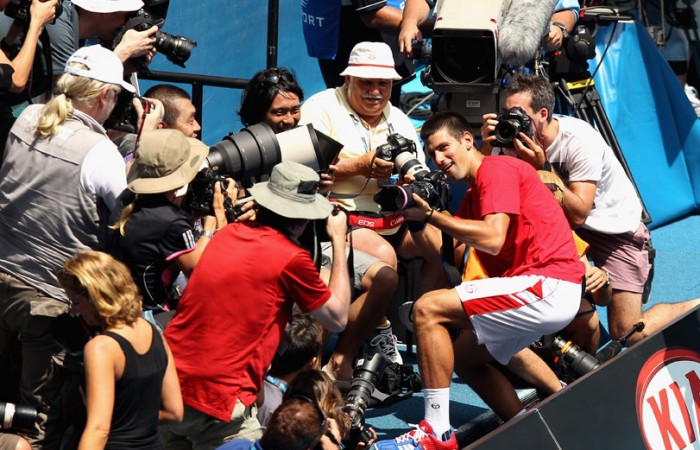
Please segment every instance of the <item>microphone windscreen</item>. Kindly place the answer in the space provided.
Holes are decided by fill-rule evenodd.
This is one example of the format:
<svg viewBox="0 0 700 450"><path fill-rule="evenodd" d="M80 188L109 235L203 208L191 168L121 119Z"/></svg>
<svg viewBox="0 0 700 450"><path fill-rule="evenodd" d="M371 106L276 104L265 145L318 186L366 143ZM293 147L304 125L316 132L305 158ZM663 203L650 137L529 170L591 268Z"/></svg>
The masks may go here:
<svg viewBox="0 0 700 450"><path fill-rule="evenodd" d="M502 22L498 27L498 49L503 62L512 65L523 65L534 59L541 46L541 39L548 32L551 19L557 0L513 0Z"/></svg>

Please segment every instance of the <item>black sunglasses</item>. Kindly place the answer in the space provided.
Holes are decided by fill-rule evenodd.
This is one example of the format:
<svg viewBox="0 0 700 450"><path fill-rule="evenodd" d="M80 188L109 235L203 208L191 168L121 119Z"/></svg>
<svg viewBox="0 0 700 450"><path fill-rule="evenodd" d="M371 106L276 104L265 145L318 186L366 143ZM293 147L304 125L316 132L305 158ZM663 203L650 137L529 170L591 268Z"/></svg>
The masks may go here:
<svg viewBox="0 0 700 450"><path fill-rule="evenodd" d="M263 84L267 87L272 87L278 84L280 80L280 76L276 74L265 77L263 80Z"/></svg>

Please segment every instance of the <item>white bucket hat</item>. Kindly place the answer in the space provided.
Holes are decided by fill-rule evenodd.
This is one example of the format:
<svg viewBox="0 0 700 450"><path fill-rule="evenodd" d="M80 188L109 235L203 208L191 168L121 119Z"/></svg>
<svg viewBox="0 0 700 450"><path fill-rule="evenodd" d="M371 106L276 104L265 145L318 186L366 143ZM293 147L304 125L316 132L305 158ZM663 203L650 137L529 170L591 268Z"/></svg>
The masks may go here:
<svg viewBox="0 0 700 450"><path fill-rule="evenodd" d="M339 74L342 76L351 76L368 79L385 79L400 80L401 76L396 72L394 59L390 48L386 43L380 42L361 42L355 45L350 55L347 68Z"/></svg>
<svg viewBox="0 0 700 450"><path fill-rule="evenodd" d="M120 59L111 51L99 45L91 46L79 48L66 62L65 72L73 75L90 78L96 80L106 83L118 85L130 92L134 93L135 89L132 85L124 81L124 74L123 65ZM87 68L72 67L69 65L75 62L84 64Z"/></svg>
<svg viewBox="0 0 700 450"><path fill-rule="evenodd" d="M87 11L98 13L110 13L124 11L136 11L144 6L143 0L73 0L72 3Z"/></svg>

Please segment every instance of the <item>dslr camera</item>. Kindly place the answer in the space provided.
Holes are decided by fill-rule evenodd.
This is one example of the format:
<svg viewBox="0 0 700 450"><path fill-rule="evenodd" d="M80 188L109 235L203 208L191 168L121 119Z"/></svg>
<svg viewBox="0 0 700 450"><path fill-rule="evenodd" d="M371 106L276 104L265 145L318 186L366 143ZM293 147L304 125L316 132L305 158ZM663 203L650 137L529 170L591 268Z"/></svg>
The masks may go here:
<svg viewBox="0 0 700 450"><path fill-rule="evenodd" d="M498 146L506 148L514 148L514 141L522 131L527 137L531 137L531 132L532 122L529 116L525 113L523 109L519 107L514 107L506 112L497 116L498 123L495 128L494 135Z"/></svg>
<svg viewBox="0 0 700 450"><path fill-rule="evenodd" d="M381 206L382 210L392 212L405 209L416 205L411 194L415 193L433 207L441 207L447 203L447 197L449 190L449 186L446 175L440 171L430 171L416 156L416 147L414 142L398 134L392 134L387 139L387 143L377 148L376 153L377 157L389 161L393 161L400 177L411 176L415 181L409 184L400 186L396 185L384 186L374 197L375 202Z"/></svg>
<svg viewBox="0 0 700 450"><path fill-rule="evenodd" d="M357 361L350 384L350 388L346 396L346 402L342 409L344 413L348 416L351 422L350 441L348 447L353 448L360 442L368 443L371 439L372 435L365 425L365 412L369 404L372 394L376 387L381 381L386 364L386 361L382 354L377 353L370 358L362 358Z"/></svg>

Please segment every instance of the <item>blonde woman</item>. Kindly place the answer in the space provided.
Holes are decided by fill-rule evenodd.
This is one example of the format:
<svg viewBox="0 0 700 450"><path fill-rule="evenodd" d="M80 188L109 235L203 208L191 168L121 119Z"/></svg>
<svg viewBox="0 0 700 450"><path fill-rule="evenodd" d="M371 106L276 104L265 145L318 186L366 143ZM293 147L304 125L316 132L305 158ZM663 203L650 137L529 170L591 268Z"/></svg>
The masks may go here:
<svg viewBox="0 0 700 450"><path fill-rule="evenodd" d="M65 72L57 83L57 96L44 105L31 105L24 110L10 131L0 172L0 337L0 353L13 348L18 340L23 354L21 372L21 403L40 407L36 436L30 439L35 447L58 448L71 416L59 406L75 404L70 397L66 402L55 398L60 391L54 384L62 381L61 367L51 367L61 363L61 349L51 337L50 329L54 318L69 309L69 303L54 274L75 252L98 248L102 223L105 228L109 211L115 207L117 198L126 186L125 167L123 159L101 125L113 109L117 95L122 89L133 90L123 79L123 66L115 54L99 46L81 48L70 57Z"/></svg>
<svg viewBox="0 0 700 450"><path fill-rule="evenodd" d="M105 253L88 251L78 253L64 264L57 276L72 303L71 314L80 316L91 327L100 329L102 333L85 344L84 353L87 393L86 397L88 416L86 426L80 441L79 450L113 449L162 449L158 434L158 423L181 422L183 414L183 404L178 380L172 356L166 342L153 325L141 318L141 300L128 268Z"/></svg>

